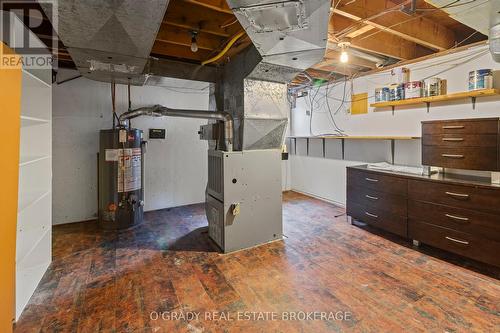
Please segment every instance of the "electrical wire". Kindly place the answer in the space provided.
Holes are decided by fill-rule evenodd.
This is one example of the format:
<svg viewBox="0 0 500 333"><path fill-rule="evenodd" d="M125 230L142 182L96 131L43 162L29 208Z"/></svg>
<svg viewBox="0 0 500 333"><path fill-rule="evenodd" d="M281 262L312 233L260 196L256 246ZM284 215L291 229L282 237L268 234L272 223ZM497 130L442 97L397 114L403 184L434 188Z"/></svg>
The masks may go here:
<svg viewBox="0 0 500 333"><path fill-rule="evenodd" d="M422 18L431 14L436 11L449 8L453 8L458 7L469 4L478 0L472 0L466 3L458 4L456 4L462 0L454 0L454 1L446 5L439 7L433 8L429 8L429 10L424 13L420 15L414 16L408 19L383 28L375 32L358 39L357 40L357 41L361 41L365 39L373 36L377 34L388 30L392 28L409 22L418 19ZM491 0L487 0L488 3Z"/></svg>
<svg viewBox="0 0 500 333"><path fill-rule="evenodd" d="M348 136L337 124L334 118L346 103L351 103L352 99L346 99L347 86L347 82L351 81L351 88L350 95L353 91L353 81L356 77L356 73L352 75L344 77L342 98L337 98L330 96L335 87L339 86L343 82L335 82L332 86L332 82L328 82L325 88L325 93L323 94L319 91L324 86L318 86L313 94L308 94L310 107L309 130L311 136ZM325 105L330 116L330 120L332 123L334 128L332 133L315 134L312 127L315 109L321 108ZM478 58L489 52L488 50L481 50L474 53L469 57L462 61L451 65L451 67L434 73L424 78L423 80L444 73ZM446 62L450 62L449 61L443 61L424 66L413 70L428 69L434 67L443 65ZM340 102L338 107L333 113L333 115L329 99ZM316 99L318 95L326 101L321 105L316 103ZM367 100L375 96L371 95L359 100ZM361 77L362 80L367 78ZM311 91L314 89L312 86Z"/></svg>
<svg viewBox="0 0 500 333"><path fill-rule="evenodd" d="M357 21L351 25L345 28L336 34L333 35L338 39L341 38L350 33L354 29L360 25L364 24L366 22L387 14L395 11L399 11L401 7L411 2L411 0L408 0L403 3L384 10L378 13L373 15Z"/></svg>
<svg viewBox="0 0 500 333"><path fill-rule="evenodd" d="M247 33L245 31L241 31L232 38L223 49L220 53L213 57L209 59L202 62L201 65L203 66L216 61L223 57L226 53L233 45L235 43L243 36Z"/></svg>

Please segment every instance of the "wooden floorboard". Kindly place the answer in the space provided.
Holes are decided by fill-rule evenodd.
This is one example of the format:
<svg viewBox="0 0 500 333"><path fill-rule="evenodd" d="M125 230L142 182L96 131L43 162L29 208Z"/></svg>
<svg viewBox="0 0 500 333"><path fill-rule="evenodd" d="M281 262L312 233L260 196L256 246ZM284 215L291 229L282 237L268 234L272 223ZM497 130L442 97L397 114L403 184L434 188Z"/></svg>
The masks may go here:
<svg viewBox="0 0 500 333"><path fill-rule="evenodd" d="M500 270L424 246L418 249L413 248L406 240L370 229L361 228L348 224L345 216L334 218L344 209L294 192L284 194L284 240L226 255L220 254L208 238L204 205L193 205L146 213L144 225L121 233L101 232L93 222L55 226L53 233L53 262L15 327L15 333L44 332L354 332L500 332ZM282 320L281 316L291 312L335 313L347 316L349 320ZM199 313L199 318L181 317L191 313ZM165 319L155 319L156 313L165 314ZM238 313L248 315L237 321ZM269 317L247 318L258 314ZM176 314L181 318L170 318Z"/></svg>

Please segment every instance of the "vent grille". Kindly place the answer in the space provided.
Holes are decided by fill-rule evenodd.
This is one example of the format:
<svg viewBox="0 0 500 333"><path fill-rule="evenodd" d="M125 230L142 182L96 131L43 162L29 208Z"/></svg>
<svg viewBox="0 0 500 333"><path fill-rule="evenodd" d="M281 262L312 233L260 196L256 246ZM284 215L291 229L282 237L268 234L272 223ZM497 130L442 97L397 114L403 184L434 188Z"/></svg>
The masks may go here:
<svg viewBox="0 0 500 333"><path fill-rule="evenodd" d="M208 155L208 188L209 190L222 195L223 187L223 160L221 156Z"/></svg>
<svg viewBox="0 0 500 333"><path fill-rule="evenodd" d="M224 221L222 216L223 212L213 206L209 206L207 210L207 214L209 222L209 235L215 242L219 247L224 248Z"/></svg>

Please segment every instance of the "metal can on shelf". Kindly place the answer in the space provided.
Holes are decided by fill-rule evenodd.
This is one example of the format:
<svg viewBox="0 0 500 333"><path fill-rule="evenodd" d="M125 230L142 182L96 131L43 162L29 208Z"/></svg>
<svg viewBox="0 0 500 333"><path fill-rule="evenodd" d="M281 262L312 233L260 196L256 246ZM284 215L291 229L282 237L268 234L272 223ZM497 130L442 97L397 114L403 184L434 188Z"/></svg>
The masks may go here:
<svg viewBox="0 0 500 333"><path fill-rule="evenodd" d="M423 97L422 96L422 88L423 86L422 81L410 81L412 82L405 83L405 97L406 99Z"/></svg>
<svg viewBox="0 0 500 333"><path fill-rule="evenodd" d="M396 101L404 99L404 84L393 84L389 86L390 96L390 101Z"/></svg>
<svg viewBox="0 0 500 333"><path fill-rule="evenodd" d="M385 101L383 99L383 88L376 88L375 91L375 102L381 102Z"/></svg>
<svg viewBox="0 0 500 333"><path fill-rule="evenodd" d="M424 88L425 96L428 97L433 96L437 96L441 94L441 87L440 89L441 83L441 79L436 77L432 78L429 78L424 80Z"/></svg>
<svg viewBox="0 0 500 333"><path fill-rule="evenodd" d="M390 101L390 88L388 87L383 87L382 90L382 101Z"/></svg>
<svg viewBox="0 0 500 333"><path fill-rule="evenodd" d="M477 70L469 72L469 82L468 86L469 90L486 89L491 89L493 86L493 77L492 70L490 69L479 69L481 70Z"/></svg>

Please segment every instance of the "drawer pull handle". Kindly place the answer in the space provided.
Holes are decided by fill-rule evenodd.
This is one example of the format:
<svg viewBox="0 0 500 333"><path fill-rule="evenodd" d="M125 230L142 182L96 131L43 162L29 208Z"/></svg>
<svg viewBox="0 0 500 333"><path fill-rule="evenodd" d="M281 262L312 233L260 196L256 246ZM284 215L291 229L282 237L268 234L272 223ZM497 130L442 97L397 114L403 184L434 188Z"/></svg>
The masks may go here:
<svg viewBox="0 0 500 333"><path fill-rule="evenodd" d="M469 218L463 217L458 216L449 214L445 214L446 217L457 220L462 221L469 221Z"/></svg>
<svg viewBox="0 0 500 333"><path fill-rule="evenodd" d="M449 126L444 126L441 128L446 129L464 129L465 126L461 125L447 125Z"/></svg>
<svg viewBox="0 0 500 333"><path fill-rule="evenodd" d="M378 180L377 179L369 178L365 178L366 181L374 182L378 182Z"/></svg>
<svg viewBox="0 0 500 333"><path fill-rule="evenodd" d="M442 141L444 141L459 142L464 141L464 139L462 138L442 138Z"/></svg>
<svg viewBox="0 0 500 333"><path fill-rule="evenodd" d="M440 156L448 158L463 158L464 156L465 155L453 154L443 154Z"/></svg>
<svg viewBox="0 0 500 333"><path fill-rule="evenodd" d="M380 198L372 196L368 195L365 195L366 198L374 200L378 200Z"/></svg>
<svg viewBox="0 0 500 333"><path fill-rule="evenodd" d="M365 212L366 215L374 218L378 218L378 216L374 214L368 213L370 212Z"/></svg>
<svg viewBox="0 0 500 333"><path fill-rule="evenodd" d="M467 245L470 243L467 241L460 240L450 237L446 236L445 238L448 240L458 243Z"/></svg>
<svg viewBox="0 0 500 333"><path fill-rule="evenodd" d="M444 193L450 196L462 198L469 198L469 195L468 194L464 194L451 192L446 192Z"/></svg>

